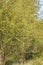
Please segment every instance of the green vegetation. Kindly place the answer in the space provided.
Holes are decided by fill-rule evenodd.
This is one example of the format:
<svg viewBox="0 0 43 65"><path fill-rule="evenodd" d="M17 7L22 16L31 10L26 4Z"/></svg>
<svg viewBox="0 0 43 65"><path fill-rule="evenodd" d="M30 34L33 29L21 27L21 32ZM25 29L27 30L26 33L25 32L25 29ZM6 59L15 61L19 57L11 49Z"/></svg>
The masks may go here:
<svg viewBox="0 0 43 65"><path fill-rule="evenodd" d="M37 16L38 14L37 13L39 8L38 3L39 0L35 1L37 0L0 0L0 57L1 59L0 60L1 64L0 65L5 65L6 62L10 60L10 61L15 62L20 62L18 61L21 57L22 59L21 63L23 61L25 61L32 60L36 58L37 56L38 58L42 56L43 58L43 20L38 20ZM37 61L32 64L34 65L41 65L39 61L38 63Z"/></svg>

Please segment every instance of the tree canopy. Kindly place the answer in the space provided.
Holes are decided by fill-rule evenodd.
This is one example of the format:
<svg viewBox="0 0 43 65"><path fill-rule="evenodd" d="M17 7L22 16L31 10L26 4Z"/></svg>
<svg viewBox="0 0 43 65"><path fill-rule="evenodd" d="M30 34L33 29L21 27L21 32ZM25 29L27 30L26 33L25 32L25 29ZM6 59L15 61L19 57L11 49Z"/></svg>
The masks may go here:
<svg viewBox="0 0 43 65"><path fill-rule="evenodd" d="M38 20L37 16L38 8L39 8L38 4L38 0L37 1L35 0L0 0L0 51L1 49L4 54L4 58L6 62L6 59L15 59L19 57L20 55L20 54L24 56L25 56L25 57L32 53L35 54L33 53L38 53L42 51L43 51L42 49L43 49L42 45L43 47L43 20L39 21L41 20ZM26 55L27 53L28 55Z"/></svg>

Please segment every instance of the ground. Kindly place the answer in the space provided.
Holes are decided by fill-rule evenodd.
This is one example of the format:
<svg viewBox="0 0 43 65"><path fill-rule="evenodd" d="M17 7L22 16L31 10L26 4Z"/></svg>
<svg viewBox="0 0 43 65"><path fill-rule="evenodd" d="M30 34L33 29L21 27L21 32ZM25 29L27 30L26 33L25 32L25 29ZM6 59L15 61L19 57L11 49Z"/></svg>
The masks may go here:
<svg viewBox="0 0 43 65"><path fill-rule="evenodd" d="M29 60L25 62L20 64L19 63L15 63L12 65L43 65L43 57L41 58L36 58L32 60Z"/></svg>

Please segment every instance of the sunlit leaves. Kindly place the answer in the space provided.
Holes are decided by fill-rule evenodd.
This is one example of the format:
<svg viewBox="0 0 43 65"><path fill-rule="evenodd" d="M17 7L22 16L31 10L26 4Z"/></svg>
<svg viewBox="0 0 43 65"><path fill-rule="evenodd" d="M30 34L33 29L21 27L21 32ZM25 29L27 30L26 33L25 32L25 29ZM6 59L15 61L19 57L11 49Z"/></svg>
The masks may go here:
<svg viewBox="0 0 43 65"><path fill-rule="evenodd" d="M0 7L0 30L1 30L3 35L1 36L4 36L0 39L3 41L3 45L2 46L5 54L5 58L7 54L7 56L13 55L11 56L15 55L15 57L17 53L17 57L20 53L22 54L27 53L31 52L29 53L33 52L33 50L36 54L36 52L37 51L37 46L39 51L39 49L38 45L42 43L43 43L43 23L41 23L36 19L37 17L37 9L38 11L37 2L34 0L9 0L6 2L5 0L4 2L0 0L0 4L1 2ZM1 31L0 33L1 35ZM35 52L34 49L35 50L36 50Z"/></svg>

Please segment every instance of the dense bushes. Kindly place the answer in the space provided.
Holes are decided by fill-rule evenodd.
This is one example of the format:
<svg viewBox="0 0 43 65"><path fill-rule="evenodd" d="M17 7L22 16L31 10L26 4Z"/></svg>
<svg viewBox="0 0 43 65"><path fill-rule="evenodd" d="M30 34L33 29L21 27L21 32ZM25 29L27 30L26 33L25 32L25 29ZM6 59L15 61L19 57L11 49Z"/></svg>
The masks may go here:
<svg viewBox="0 0 43 65"><path fill-rule="evenodd" d="M13 63L13 61L8 61L4 64L7 65L12 65Z"/></svg>

